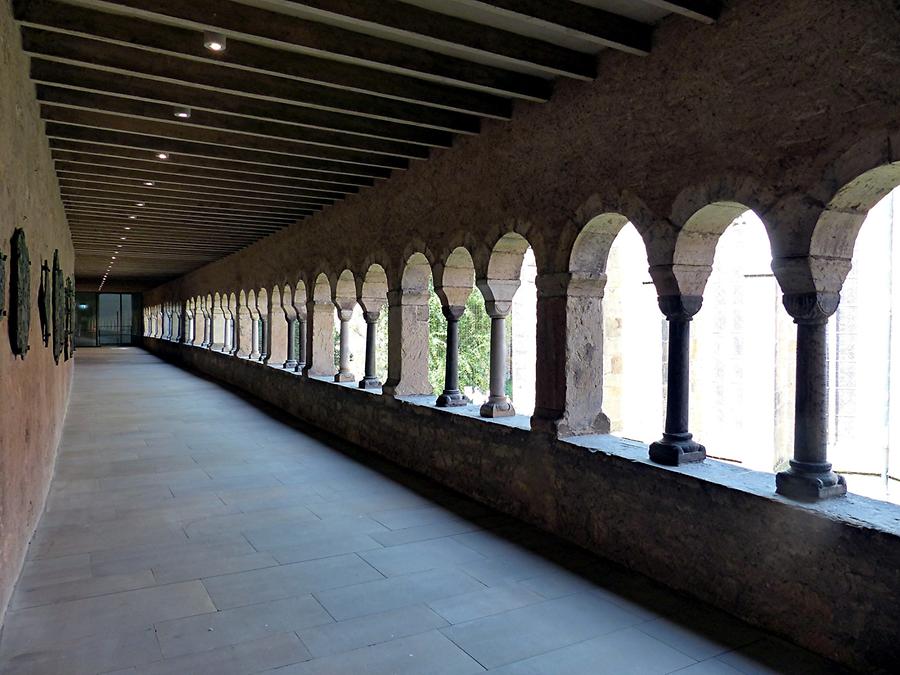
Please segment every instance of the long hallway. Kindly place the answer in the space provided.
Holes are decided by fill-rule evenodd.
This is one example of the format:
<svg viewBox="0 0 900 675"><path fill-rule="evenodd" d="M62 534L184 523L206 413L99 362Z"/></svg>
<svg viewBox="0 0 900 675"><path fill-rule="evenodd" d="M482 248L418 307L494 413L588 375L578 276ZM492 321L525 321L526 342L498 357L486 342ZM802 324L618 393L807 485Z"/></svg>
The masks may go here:
<svg viewBox="0 0 900 675"><path fill-rule="evenodd" d="M334 448L231 391L165 363L143 351L131 348L79 350L72 398L51 493L10 606L0 643L0 672L7 674L151 673L237 675L263 672L349 674L585 673L681 673L691 675L779 672L792 674L842 672L814 656L711 609L694 604L650 582L384 462Z"/></svg>

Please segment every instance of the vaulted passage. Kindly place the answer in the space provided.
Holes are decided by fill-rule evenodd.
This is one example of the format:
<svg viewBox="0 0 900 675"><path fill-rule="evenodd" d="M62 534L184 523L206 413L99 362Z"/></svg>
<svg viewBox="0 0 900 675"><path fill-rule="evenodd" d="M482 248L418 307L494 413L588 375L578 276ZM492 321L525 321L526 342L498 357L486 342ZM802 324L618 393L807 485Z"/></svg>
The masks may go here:
<svg viewBox="0 0 900 675"><path fill-rule="evenodd" d="M781 672L827 673L840 671L819 658L529 526L392 465L338 449L233 392L167 364L140 349L82 351L50 498L8 611L0 651L0 672L78 675L84 673L254 673L296 664L276 673L442 673L460 675L488 670L505 673L734 673L769 667Z"/></svg>

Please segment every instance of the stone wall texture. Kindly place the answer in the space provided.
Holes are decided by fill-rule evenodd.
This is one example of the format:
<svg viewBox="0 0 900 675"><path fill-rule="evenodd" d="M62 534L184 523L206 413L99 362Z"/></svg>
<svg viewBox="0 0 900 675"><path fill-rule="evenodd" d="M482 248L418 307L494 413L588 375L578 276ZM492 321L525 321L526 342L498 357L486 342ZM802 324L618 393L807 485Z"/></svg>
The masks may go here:
<svg viewBox="0 0 900 675"><path fill-rule="evenodd" d="M505 512L536 525L813 650L865 672L896 672L896 638L900 633L900 524L897 507L855 496L811 506L800 505L774 495L774 477L713 461L676 469L650 464L645 447L597 450L530 431L300 376L255 362L165 340L144 337L145 347L155 354L239 388L344 441L386 457Z"/></svg>
<svg viewBox="0 0 900 675"><path fill-rule="evenodd" d="M69 395L73 360L55 365L51 347L43 347L38 307L41 261L52 260L54 250L59 249L61 267L67 277L73 274L74 252L32 84L28 78L28 60L21 48L19 31L12 18L10 2L0 2L0 251L9 256L11 235L17 227L25 230L31 261L31 312L30 349L24 359L13 357L8 336L8 317L0 318L0 626L29 541L42 511L52 474Z"/></svg>

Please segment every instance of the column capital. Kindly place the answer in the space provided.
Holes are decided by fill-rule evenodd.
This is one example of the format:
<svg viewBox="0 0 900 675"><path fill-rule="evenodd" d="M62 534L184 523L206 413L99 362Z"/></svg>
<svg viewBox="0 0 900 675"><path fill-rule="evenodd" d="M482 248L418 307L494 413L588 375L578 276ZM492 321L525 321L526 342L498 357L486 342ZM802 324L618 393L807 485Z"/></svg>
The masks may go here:
<svg viewBox="0 0 900 675"><path fill-rule="evenodd" d="M493 301L485 301L486 314L492 319L506 318L511 311L512 305L512 301L501 301L495 300Z"/></svg>
<svg viewBox="0 0 900 675"><path fill-rule="evenodd" d="M441 309L443 316L449 321L459 321L465 311L466 307L464 306L448 305L444 305Z"/></svg>
<svg viewBox="0 0 900 675"><path fill-rule="evenodd" d="M337 315L340 321L344 322L349 321L352 317L353 312L353 308L348 309L344 307L337 307Z"/></svg>
<svg viewBox="0 0 900 675"><path fill-rule="evenodd" d="M814 325L827 323L828 318L836 311L840 301L839 293L819 292L813 292L784 294L783 299L784 306L788 313L793 317L796 324Z"/></svg>
<svg viewBox="0 0 900 675"><path fill-rule="evenodd" d="M703 296L687 295L662 295L658 297L658 303L661 310L669 321L677 320L686 321L690 321L695 314L699 311L702 305Z"/></svg>
<svg viewBox="0 0 900 675"><path fill-rule="evenodd" d="M372 324L377 322L380 316L380 309L375 311L364 311L363 314L364 321L368 324Z"/></svg>

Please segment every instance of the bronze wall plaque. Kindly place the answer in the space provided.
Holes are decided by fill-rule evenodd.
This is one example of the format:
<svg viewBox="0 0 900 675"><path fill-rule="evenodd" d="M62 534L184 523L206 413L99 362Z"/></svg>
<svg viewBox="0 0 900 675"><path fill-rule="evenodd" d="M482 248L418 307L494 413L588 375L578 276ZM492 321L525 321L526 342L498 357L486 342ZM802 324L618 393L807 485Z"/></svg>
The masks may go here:
<svg viewBox="0 0 900 675"><path fill-rule="evenodd" d="M16 355L24 358L29 348L30 319L31 313L30 259L24 229L15 229L12 238L12 258L10 284L9 332L12 351Z"/></svg>
<svg viewBox="0 0 900 675"><path fill-rule="evenodd" d="M65 336L65 311L64 278L59 261L58 250L54 254L52 274L52 317L53 351L54 361L58 363L63 351Z"/></svg>
<svg viewBox="0 0 900 675"><path fill-rule="evenodd" d="M38 298L40 319L42 336L44 347L48 347L51 334L51 310L50 269L48 261L43 261L41 267L41 274Z"/></svg>

